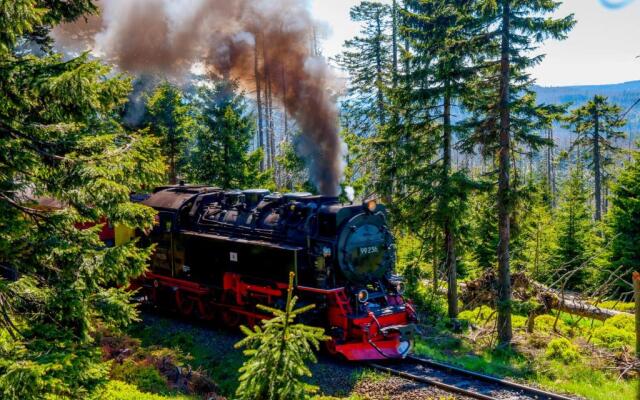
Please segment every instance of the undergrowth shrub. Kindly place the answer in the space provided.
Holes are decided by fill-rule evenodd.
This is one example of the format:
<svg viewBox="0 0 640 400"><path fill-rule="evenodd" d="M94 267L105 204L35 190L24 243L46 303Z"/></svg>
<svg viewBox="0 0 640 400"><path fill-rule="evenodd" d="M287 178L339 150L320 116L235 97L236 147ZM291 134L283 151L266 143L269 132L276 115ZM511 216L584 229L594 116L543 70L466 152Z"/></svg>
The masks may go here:
<svg viewBox="0 0 640 400"><path fill-rule="evenodd" d="M610 309L626 312L634 312L635 308L635 302L624 302L613 300L611 301L606 301L598 303L597 306L601 308Z"/></svg>
<svg viewBox="0 0 640 400"><path fill-rule="evenodd" d="M609 326L617 328L629 332L634 332L635 326L635 320L633 315L620 314L606 320L604 324L605 326Z"/></svg>
<svg viewBox="0 0 640 400"><path fill-rule="evenodd" d="M436 294L431 290L427 289L424 284L420 283L412 289L407 288L406 297L412 301L415 308L419 314L422 322L430 322L439 321L446 313L446 302L444 298Z"/></svg>
<svg viewBox="0 0 640 400"><path fill-rule="evenodd" d="M168 387L167 381L154 366L142 363L137 363L130 359L126 359L120 364L114 362L111 372L111 378L116 380L123 381L136 386L140 391L154 393L168 393Z"/></svg>
<svg viewBox="0 0 640 400"><path fill-rule="evenodd" d="M554 324L556 324L557 333L564 334L569 334L569 327L560 319L556 322L556 317L552 315L545 314L535 318L535 326L534 330L545 333L549 334L554 333Z"/></svg>
<svg viewBox="0 0 640 400"><path fill-rule="evenodd" d="M580 356L578 347L571 343L568 339L564 338L555 338L548 343L546 352L545 354L547 358L556 360L564 362L566 364L572 363L579 360Z"/></svg>
<svg viewBox="0 0 640 400"><path fill-rule="evenodd" d="M626 347L631 348L635 340L635 335L631 332L630 332L611 326L606 325L601 327L596 328L593 333L593 344L604 347L610 350L618 351L622 350Z"/></svg>
<svg viewBox="0 0 640 400"><path fill-rule="evenodd" d="M492 308L483 305L479 307L472 310L466 310L459 313L459 319L467 320L471 324L480 326L495 320L497 314Z"/></svg>
<svg viewBox="0 0 640 400"><path fill-rule="evenodd" d="M526 326L528 318L520 315L512 315L512 324L513 328L523 328Z"/></svg>
<svg viewBox="0 0 640 400"><path fill-rule="evenodd" d="M168 399L175 400L194 400L194 397L183 395L172 395L169 397L157 394L147 393L141 392L136 386L117 380L110 380L106 386L89 398L92 400L164 400Z"/></svg>
<svg viewBox="0 0 640 400"><path fill-rule="evenodd" d="M593 332L593 343L611 350L618 351L628 348L633 348L635 341L635 321L634 316L630 315L620 314L606 320L603 326L596 328Z"/></svg>

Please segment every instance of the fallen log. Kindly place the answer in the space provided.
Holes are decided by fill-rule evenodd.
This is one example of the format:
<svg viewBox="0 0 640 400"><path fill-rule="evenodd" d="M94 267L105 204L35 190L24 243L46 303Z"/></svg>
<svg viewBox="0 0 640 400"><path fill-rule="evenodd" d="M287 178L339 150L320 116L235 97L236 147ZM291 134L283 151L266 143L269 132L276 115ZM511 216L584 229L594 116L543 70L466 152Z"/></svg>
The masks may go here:
<svg viewBox="0 0 640 400"><path fill-rule="evenodd" d="M622 314L630 314L625 312L598 307L585 301L572 293L562 293L533 280L523 273L519 272L511 275L511 281L514 300L524 302L535 300L541 306L536 310L531 311L535 315L543 314L553 310L557 310L580 316L603 321L614 316ZM461 283L461 299L466 308L470 309L482 305L495 306L497 297L497 279L492 270L484 274L476 280Z"/></svg>

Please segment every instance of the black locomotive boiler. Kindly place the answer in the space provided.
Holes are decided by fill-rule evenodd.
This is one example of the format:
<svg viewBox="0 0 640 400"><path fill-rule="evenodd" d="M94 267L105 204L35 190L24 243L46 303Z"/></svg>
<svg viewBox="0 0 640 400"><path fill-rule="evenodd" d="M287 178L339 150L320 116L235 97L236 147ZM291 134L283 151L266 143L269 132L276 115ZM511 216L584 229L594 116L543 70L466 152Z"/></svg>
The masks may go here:
<svg viewBox="0 0 640 400"><path fill-rule="evenodd" d="M388 227L385 207L372 200L356 205L340 203L337 198L300 193L278 194L261 189L227 191L212 187L179 185L158 188L142 202L158 211L155 227L141 239L157 244L149 271L135 283L157 306L174 307L182 313L206 319L218 319L231 326L241 323L253 324L267 317L255 305L262 304L281 307L285 299L289 273L295 272L295 291L302 302L317 304L307 323L324 327L331 338L327 343L327 349L351 360L394 358L404 357L411 348L410 334L415 317L414 309L402 296L399 279L392 275L395 261L394 239Z"/></svg>

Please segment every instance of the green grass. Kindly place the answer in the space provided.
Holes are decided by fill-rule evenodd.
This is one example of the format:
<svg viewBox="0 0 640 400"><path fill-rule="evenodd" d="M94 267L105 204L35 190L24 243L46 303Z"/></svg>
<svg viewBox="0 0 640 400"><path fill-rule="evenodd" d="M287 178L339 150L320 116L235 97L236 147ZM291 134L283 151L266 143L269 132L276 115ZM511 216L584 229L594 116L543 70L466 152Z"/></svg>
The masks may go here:
<svg viewBox="0 0 640 400"><path fill-rule="evenodd" d="M500 377L509 377L526 378L533 375L533 371L527 358L523 355L510 351L502 351L498 350L492 351L486 350L476 353L470 345L465 342L456 348L446 348L441 341L417 339L414 349L415 354L427 357L436 360L456 365L463 368L488 374Z"/></svg>
<svg viewBox="0 0 640 400"><path fill-rule="evenodd" d="M136 386L117 380L111 380L105 387L105 388L94 396L93 399L98 400L196 400L200 397L194 396L190 396L178 394L168 394L164 395L141 392Z"/></svg>
<svg viewBox="0 0 640 400"><path fill-rule="evenodd" d="M197 335L203 335L202 329L190 329L186 326L176 332L169 329L173 322L163 319L156 319L152 324L146 325L139 324L130 331L132 336L140 339L143 346L161 346L176 350L183 354L193 369L204 369L218 386L220 390L220 394L229 397L233 396L238 385L239 369L245 360L241 351L234 349L231 345L205 346L193 337ZM167 334L168 330L172 333Z"/></svg>
<svg viewBox="0 0 640 400"><path fill-rule="evenodd" d="M549 390L576 394L592 400L627 400L634 399L636 395L637 384L630 380L622 380L618 381L617 377L592 368L585 363L574 363L569 365L559 362L554 362L544 365L547 369L537 374L534 382Z"/></svg>
<svg viewBox="0 0 640 400"><path fill-rule="evenodd" d="M464 335L456 335L445 329L446 324L439 324L426 338L417 338L415 349L416 354L459 366L466 369L501 377L509 377L542 387L551 391L580 395L588 399L601 400L632 400L640 390L632 379L618 379L617 373L603 369L599 369L591 365L591 354L589 348L580 348L594 332L601 332L605 329L628 329L628 318L620 317L605 323L560 312L556 326L558 333L570 340L562 342L573 352L582 352L574 357L557 357L557 352L549 351L548 343L559 335L553 332L553 327L557 314L536 317L535 334L525 334L524 327L526 319L520 316L514 316L514 330L519 338L519 345L508 351L491 350L491 336L471 343ZM490 308L483 308L464 312L460 314L476 326L494 327L495 318ZM614 348L608 347L612 351L622 351L620 346Z"/></svg>

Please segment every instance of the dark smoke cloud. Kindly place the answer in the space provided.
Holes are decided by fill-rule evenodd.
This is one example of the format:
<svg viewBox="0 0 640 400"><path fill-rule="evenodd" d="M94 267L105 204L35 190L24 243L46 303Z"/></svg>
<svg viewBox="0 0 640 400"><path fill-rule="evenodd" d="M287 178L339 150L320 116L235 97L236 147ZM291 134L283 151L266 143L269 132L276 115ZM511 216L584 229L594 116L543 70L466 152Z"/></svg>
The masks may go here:
<svg viewBox="0 0 640 400"><path fill-rule="evenodd" d="M304 135L311 175L322 194L337 195L342 174L342 147L337 128L337 109L328 91L333 81L332 74L323 59L312 56L310 36L314 28L314 22L309 14L304 0L103 0L99 2L102 15L60 27L53 32L58 44L68 49L92 48L96 54L117 65L123 70L136 74L159 74L178 78L186 76L195 62L203 62L208 71L222 77L236 79L247 89L255 89L254 53L258 48L258 74L264 82L269 78L274 99L280 99L286 110L298 123Z"/></svg>

